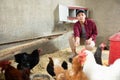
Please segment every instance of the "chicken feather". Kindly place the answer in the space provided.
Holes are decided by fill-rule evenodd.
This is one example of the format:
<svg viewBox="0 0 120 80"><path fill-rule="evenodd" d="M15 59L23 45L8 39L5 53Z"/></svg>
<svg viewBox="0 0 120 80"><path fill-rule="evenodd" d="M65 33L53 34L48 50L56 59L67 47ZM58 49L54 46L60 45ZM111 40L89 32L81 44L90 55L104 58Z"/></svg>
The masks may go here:
<svg viewBox="0 0 120 80"><path fill-rule="evenodd" d="M120 80L120 68L119 70L120 66L120 59L118 59L114 62L115 63L109 66L105 66L97 64L94 57L93 53L87 50L86 50L83 52L82 53L86 54L86 59L84 63L83 70L86 75L87 75L90 80ZM80 52L79 54L81 54Z"/></svg>

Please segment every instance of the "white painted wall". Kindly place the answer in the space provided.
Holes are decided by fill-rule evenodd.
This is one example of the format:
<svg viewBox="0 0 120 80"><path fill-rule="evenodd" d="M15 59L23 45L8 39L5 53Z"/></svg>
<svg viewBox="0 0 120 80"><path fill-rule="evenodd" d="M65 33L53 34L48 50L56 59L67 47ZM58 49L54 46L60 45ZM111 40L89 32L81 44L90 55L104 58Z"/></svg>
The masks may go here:
<svg viewBox="0 0 120 80"><path fill-rule="evenodd" d="M65 28L66 25L58 25L60 24L55 23L55 17L56 12L55 11L57 7L58 4L69 5L84 5L84 1L76 0L0 0L0 44L2 43L6 43L11 42L23 40L30 39L42 36L48 35L54 32L54 30L58 30L58 28L61 31L67 30ZM71 26L69 25L67 25L67 26Z"/></svg>
<svg viewBox="0 0 120 80"><path fill-rule="evenodd" d="M97 43L101 43L100 42L108 40L110 36L119 31L120 31L120 0L85 0L85 6L89 8L91 12L90 14L92 19L93 18L95 20L98 27L98 31L99 35L98 33Z"/></svg>

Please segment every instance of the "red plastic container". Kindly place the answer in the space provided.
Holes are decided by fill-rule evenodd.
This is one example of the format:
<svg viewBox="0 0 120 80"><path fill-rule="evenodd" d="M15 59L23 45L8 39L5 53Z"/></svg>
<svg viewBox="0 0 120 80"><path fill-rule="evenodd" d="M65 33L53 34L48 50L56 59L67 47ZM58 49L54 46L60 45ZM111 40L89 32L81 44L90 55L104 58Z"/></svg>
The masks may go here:
<svg viewBox="0 0 120 80"><path fill-rule="evenodd" d="M109 65L113 64L116 59L120 58L120 32L115 34L109 38L110 42L110 47L109 60Z"/></svg>

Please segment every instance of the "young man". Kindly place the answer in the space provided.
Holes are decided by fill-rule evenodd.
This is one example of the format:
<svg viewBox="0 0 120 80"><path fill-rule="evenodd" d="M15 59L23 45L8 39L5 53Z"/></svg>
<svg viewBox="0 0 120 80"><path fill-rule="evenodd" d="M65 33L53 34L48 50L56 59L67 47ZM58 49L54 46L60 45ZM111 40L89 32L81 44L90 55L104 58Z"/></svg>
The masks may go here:
<svg viewBox="0 0 120 80"><path fill-rule="evenodd" d="M76 14L76 16L78 20L75 24L74 23L73 30L74 34L69 38L69 42L71 49L73 53L73 56L77 54L76 49L76 47L80 45L80 41L83 40L85 44L86 49L88 50L92 50L95 45L96 38L97 34L98 34L96 25L94 21L90 19L88 19L86 18L86 14L84 10L78 10Z"/></svg>

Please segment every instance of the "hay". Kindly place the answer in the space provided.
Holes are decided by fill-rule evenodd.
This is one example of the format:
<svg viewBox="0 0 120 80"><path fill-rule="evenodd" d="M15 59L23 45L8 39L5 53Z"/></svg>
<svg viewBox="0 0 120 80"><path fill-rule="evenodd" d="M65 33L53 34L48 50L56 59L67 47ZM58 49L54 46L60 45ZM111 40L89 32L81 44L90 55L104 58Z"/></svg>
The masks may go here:
<svg viewBox="0 0 120 80"><path fill-rule="evenodd" d="M54 58L58 58L61 62L64 60L68 62L68 66L70 67L71 65L68 61L69 56L71 55L71 51L70 48L66 48L66 49L52 53L47 53L41 56L40 55L40 60L38 64L31 70L31 75L36 74L46 74L50 76L51 77L48 73L47 74L46 67L47 65L49 60L48 57L52 57L54 60ZM109 51L103 51L104 54L102 54L102 57L106 56L103 61L104 64L107 64L108 62L108 57ZM17 63L13 60L11 60L13 66L16 67ZM81 47L77 49L77 51L81 50L83 47ZM1 75L0 76L0 80L2 80ZM93 53L95 50L94 48ZM51 80L53 80L52 77Z"/></svg>

